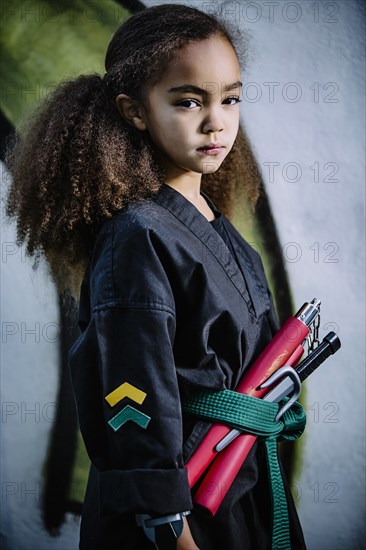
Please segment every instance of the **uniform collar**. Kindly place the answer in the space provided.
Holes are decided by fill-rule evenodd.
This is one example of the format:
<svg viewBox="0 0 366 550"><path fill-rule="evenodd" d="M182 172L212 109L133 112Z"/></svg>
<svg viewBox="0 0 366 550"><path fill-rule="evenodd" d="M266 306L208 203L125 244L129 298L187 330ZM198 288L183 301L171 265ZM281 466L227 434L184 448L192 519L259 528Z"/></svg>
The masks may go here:
<svg viewBox="0 0 366 550"><path fill-rule="evenodd" d="M163 183L160 189L152 198L153 201L169 211L193 233L208 249L215 257L225 271L227 275L238 291L243 300L246 302L249 312L255 317L253 306L253 302L250 297L247 288L243 275L228 248L215 229L211 224L199 211L193 204L180 193L168 185ZM205 197L217 217L219 215L223 216L221 212L207 195L201 191L201 195Z"/></svg>

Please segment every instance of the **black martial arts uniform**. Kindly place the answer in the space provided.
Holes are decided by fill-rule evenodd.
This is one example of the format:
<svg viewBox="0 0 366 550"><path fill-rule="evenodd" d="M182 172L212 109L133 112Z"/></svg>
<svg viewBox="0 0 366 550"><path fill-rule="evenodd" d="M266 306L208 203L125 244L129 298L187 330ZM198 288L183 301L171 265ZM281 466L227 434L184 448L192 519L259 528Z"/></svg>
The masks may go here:
<svg viewBox="0 0 366 550"><path fill-rule="evenodd" d="M87 550L101 549L136 550L154 548L135 521L134 513L167 514L193 509L185 465L211 425L181 411L181 400L197 390L235 388L240 378L276 332L278 325L260 258L205 195L217 218L211 223L182 195L164 183L153 199L134 202L103 225L98 235L80 296L79 325L83 332L68 352L81 432L92 463L83 507L80 548ZM256 444L224 500L215 518L210 520L194 509L188 519L194 539L201 550L271 549L272 513L263 444ZM292 548L305 548L301 530L291 496L287 490L289 502ZM140 401L131 396L112 398L124 382L134 388ZM126 414L128 409L133 418L118 427L116 416Z"/></svg>

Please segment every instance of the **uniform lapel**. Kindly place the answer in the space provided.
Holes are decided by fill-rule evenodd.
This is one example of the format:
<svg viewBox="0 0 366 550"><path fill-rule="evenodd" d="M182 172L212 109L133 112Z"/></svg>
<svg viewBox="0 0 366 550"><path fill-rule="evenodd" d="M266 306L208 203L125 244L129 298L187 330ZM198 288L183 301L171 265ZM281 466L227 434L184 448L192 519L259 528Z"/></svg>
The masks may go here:
<svg viewBox="0 0 366 550"><path fill-rule="evenodd" d="M231 235L232 239L232 243L236 256L239 265L246 282L249 293L249 296L255 296L255 300L252 300L253 309L255 313L253 313L257 319L264 313L268 311L270 307L268 292L262 281L258 277L257 272L252 260L243 246L240 245L233 235ZM235 233L237 233L235 229L234 227Z"/></svg>
<svg viewBox="0 0 366 550"><path fill-rule="evenodd" d="M246 303L250 313L255 316L253 305L249 295L243 275L231 254L226 245L217 232L207 219L199 212L197 208L180 193L164 183L152 200L168 210L186 226L202 243L215 257L225 271L228 277Z"/></svg>

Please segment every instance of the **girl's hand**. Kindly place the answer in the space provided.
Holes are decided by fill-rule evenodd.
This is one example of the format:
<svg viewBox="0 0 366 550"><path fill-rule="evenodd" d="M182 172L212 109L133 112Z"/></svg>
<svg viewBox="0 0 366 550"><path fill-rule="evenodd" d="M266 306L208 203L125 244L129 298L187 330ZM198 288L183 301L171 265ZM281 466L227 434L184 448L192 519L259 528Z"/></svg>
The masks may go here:
<svg viewBox="0 0 366 550"><path fill-rule="evenodd" d="M177 542L177 550L199 550L199 549L194 540L191 533L188 523L187 519L184 515L183 520L184 524L182 534L178 537Z"/></svg>

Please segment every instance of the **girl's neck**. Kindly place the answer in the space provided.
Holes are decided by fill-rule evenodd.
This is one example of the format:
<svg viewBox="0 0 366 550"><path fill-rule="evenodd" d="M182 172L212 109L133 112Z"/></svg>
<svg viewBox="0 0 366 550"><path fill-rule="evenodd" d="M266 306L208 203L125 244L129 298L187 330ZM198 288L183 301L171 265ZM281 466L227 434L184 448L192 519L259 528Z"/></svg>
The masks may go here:
<svg viewBox="0 0 366 550"><path fill-rule="evenodd" d="M200 193L200 181L183 181L185 182L180 181L172 180L167 182L167 184L187 198L190 202L199 202L201 196Z"/></svg>
<svg viewBox="0 0 366 550"><path fill-rule="evenodd" d="M163 165L165 169L166 179L166 183L174 189L179 192L187 198L187 200L198 202L200 199L200 192L202 175L199 173L182 170L172 166L167 161L163 161Z"/></svg>

